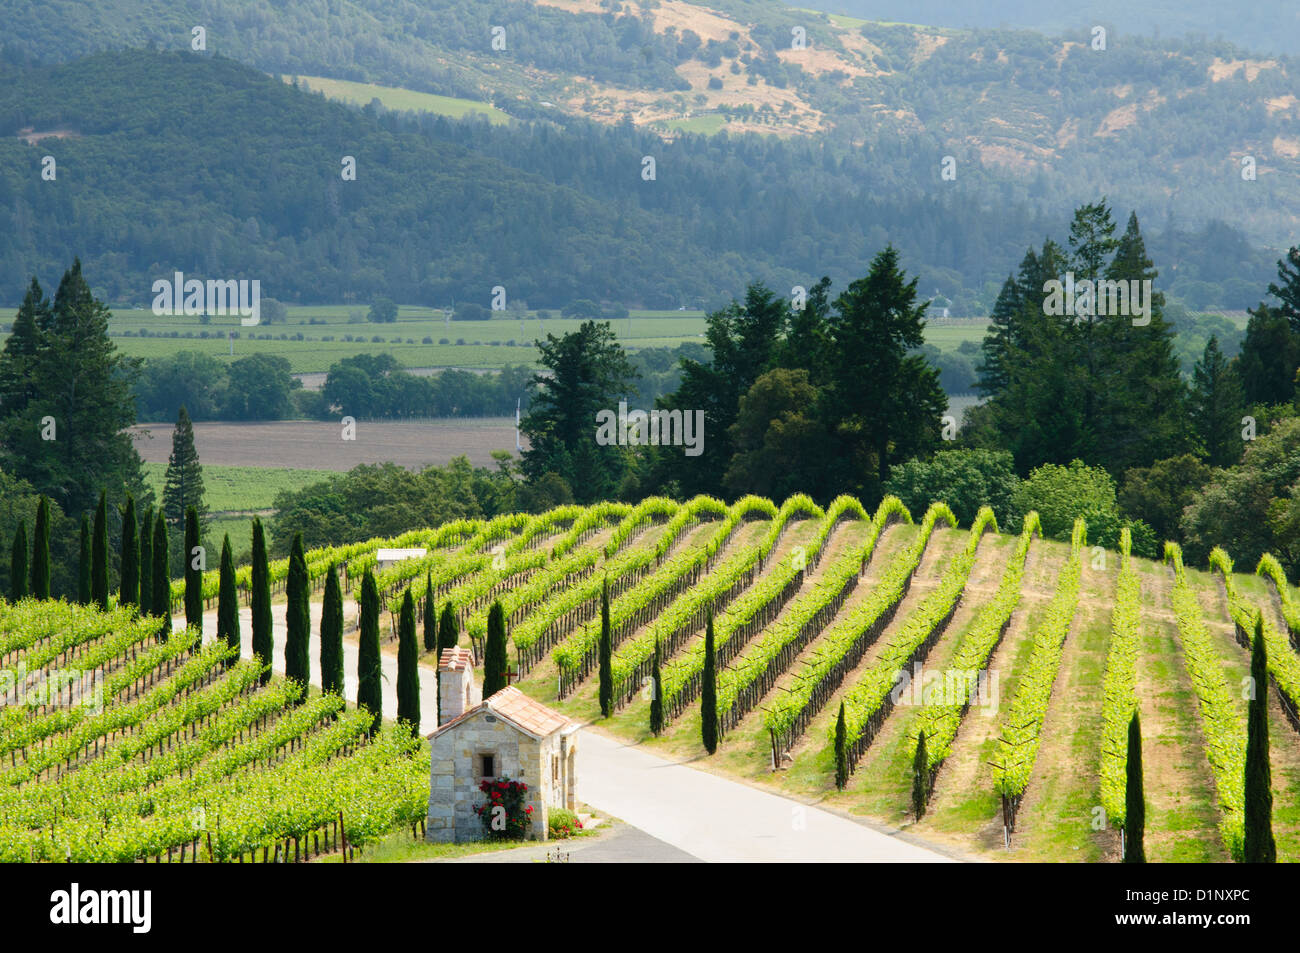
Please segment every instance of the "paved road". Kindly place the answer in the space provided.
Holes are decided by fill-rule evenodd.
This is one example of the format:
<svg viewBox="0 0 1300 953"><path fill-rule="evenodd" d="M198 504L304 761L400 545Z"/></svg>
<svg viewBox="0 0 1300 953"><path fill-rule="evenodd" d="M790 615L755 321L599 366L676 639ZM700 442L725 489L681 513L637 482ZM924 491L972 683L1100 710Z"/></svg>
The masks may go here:
<svg viewBox="0 0 1300 953"><path fill-rule="evenodd" d="M616 833L610 844L585 859L663 861L699 859L710 862L946 862L950 857L847 818L671 761L588 728L579 735L577 796L603 814L619 818L638 831ZM421 732L427 734L436 727L436 671L421 665ZM384 714L390 717L396 713L397 664L395 656L382 654ZM283 673L285 634L285 604L273 604L274 636L273 668ZM357 647L345 640L345 698L356 700ZM319 644L320 602L312 602L311 679L319 686ZM240 607L242 655L251 657L251 613ZM216 637L216 610L204 614L204 640ZM356 603L345 597L345 619L355 619ZM176 627L183 627L183 614Z"/></svg>
<svg viewBox="0 0 1300 953"><path fill-rule="evenodd" d="M616 822L613 829L595 838L552 842L505 851L477 854L445 861L431 861L441 863L530 863L553 862L584 863L697 863L699 859L632 826Z"/></svg>
<svg viewBox="0 0 1300 953"><path fill-rule="evenodd" d="M951 859L929 849L822 810L662 758L587 728L579 734L577 794L580 800L613 814L650 835L708 862L945 862Z"/></svg>

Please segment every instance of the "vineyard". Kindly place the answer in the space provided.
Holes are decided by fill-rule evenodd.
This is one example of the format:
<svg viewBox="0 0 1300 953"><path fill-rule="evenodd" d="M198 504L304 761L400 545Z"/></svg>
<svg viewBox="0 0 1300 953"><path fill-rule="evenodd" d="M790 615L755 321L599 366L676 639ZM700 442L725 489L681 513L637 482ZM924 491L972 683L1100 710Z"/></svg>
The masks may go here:
<svg viewBox="0 0 1300 953"><path fill-rule="evenodd" d="M1069 540L1044 539L1036 513L1015 518L983 508L968 527L941 501L916 514L892 496L871 511L849 496L822 507L804 495L777 502L750 496L729 504L709 497L560 507L545 513L470 520L305 554L314 589L338 566L348 606L348 640L355 644L355 600L364 574L373 573L384 612L385 653L395 651L395 617L409 589L418 610L452 608L464 644L482 664L489 608L499 600L508 624L511 680L543 703L671 756L900 827L958 850L998 859L1115 860L1125 819L1126 734L1132 714L1142 715L1149 853L1155 860L1224 860L1241 855L1247 701L1241 690L1257 613L1268 652L1270 743L1278 859L1300 860L1300 607L1278 561L1266 555L1253 575L1235 572L1229 554L1215 549L1205 570L1186 567L1176 544L1159 564L1131 556L1127 530L1116 553L1089 544L1086 522L1077 520ZM27 699L0 709L0 860L252 861L298 859L419 826L428 799L429 760L423 741L391 723L371 737L369 716L347 699L263 673L244 639L243 658L213 639L214 627L160 637L155 622L124 608L94 609L30 600L0 607L0 666ZM610 718L599 718L603 593L608 593ZM283 621L288 560L269 565L277 618ZM55 676L94 673L95 705ZM417 548L424 554L380 568L378 549ZM717 753L705 754L703 718L714 718ZM201 579L206 606L215 606L218 574ZM247 568L236 573L241 604L249 602ZM432 684L435 659L424 653L420 679ZM649 729L656 685L663 726ZM173 612L183 603L184 582L176 582Z"/></svg>

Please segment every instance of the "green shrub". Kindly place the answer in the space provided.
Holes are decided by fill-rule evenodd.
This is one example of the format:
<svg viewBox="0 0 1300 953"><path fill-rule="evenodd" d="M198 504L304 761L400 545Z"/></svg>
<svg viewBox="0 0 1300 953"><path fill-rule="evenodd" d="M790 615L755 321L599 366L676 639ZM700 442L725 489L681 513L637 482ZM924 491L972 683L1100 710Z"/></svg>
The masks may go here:
<svg viewBox="0 0 1300 953"><path fill-rule="evenodd" d="M548 813L548 821L549 837L554 838L566 838L574 836L582 829L582 825L577 815L572 811L562 808L549 808Z"/></svg>

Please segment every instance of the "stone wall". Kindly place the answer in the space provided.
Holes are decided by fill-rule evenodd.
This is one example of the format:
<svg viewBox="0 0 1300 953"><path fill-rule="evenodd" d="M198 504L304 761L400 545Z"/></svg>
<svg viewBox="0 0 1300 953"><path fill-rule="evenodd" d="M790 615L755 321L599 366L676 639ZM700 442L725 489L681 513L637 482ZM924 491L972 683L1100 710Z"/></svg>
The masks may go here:
<svg viewBox="0 0 1300 953"><path fill-rule="evenodd" d="M480 755L487 753L495 756L494 776L523 781L529 787L527 804L533 807L531 837L546 840L550 753L559 750L558 734L539 742L483 709L431 741L431 786L426 839L437 842L459 842L482 839L482 822L472 809L486 800L480 789Z"/></svg>

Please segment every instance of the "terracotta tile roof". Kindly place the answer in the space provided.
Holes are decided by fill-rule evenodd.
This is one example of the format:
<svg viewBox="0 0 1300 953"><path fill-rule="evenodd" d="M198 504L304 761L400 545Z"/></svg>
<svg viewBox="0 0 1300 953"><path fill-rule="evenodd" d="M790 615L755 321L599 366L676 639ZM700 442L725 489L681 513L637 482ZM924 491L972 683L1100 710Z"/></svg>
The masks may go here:
<svg viewBox="0 0 1300 953"><path fill-rule="evenodd" d="M577 727L578 723L530 698L513 686L509 686L453 719L439 726L426 737L432 739L465 720L485 709L522 731L536 738L544 738L557 731L572 727Z"/></svg>
<svg viewBox="0 0 1300 953"><path fill-rule="evenodd" d="M466 669L473 667L472 653L468 650L460 648L447 648L442 651L439 662L439 671L446 671Z"/></svg>
<svg viewBox="0 0 1300 953"><path fill-rule="evenodd" d="M495 714L535 737L545 737L574 723L567 717L539 703L512 686L508 686L494 694L484 702Z"/></svg>
<svg viewBox="0 0 1300 953"><path fill-rule="evenodd" d="M480 703L452 719L440 725L432 732L424 737L431 739L437 736L452 727L467 719L476 713L484 706Z"/></svg>

